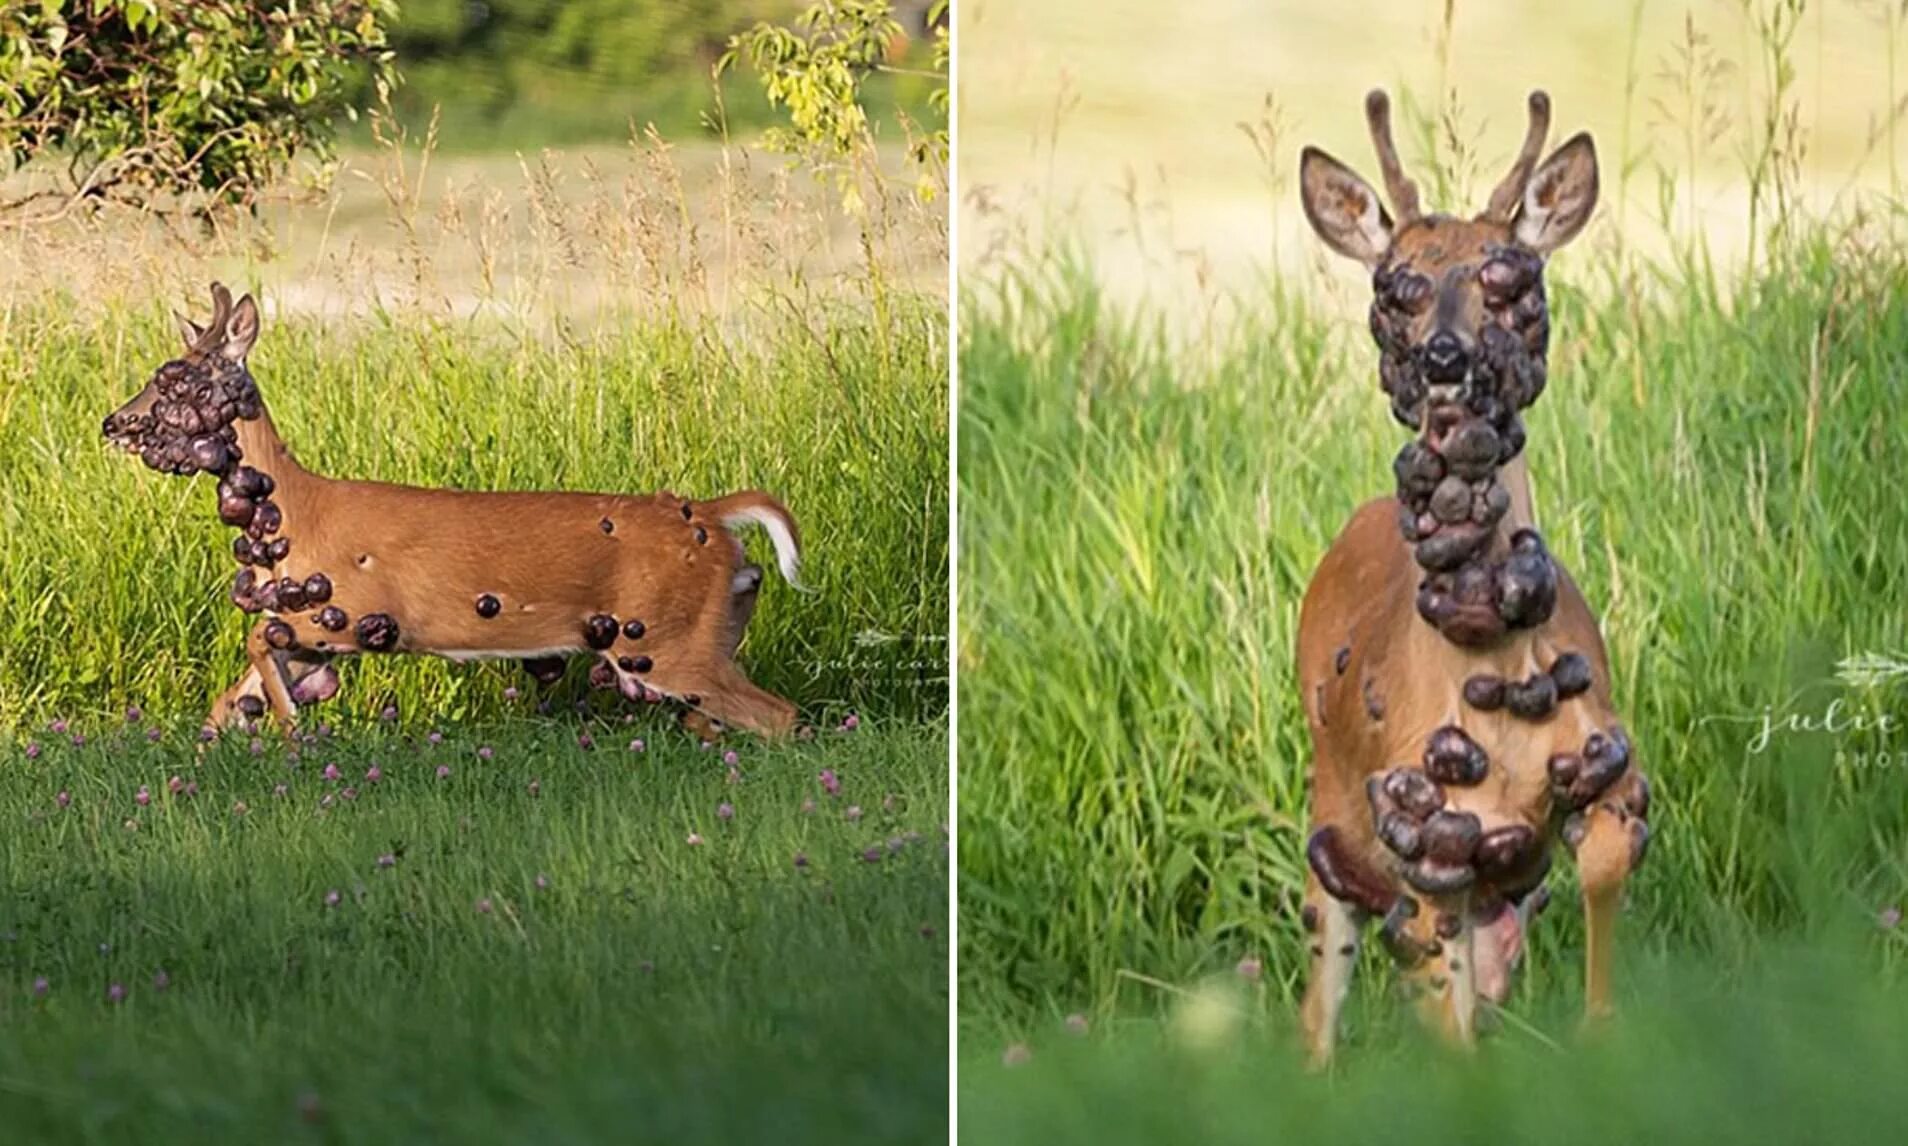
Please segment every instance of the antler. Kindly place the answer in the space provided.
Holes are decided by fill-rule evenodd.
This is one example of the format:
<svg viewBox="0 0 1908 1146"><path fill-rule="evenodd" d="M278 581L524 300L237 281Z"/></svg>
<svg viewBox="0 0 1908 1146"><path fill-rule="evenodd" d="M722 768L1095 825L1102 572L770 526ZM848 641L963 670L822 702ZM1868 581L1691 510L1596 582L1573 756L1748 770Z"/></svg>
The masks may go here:
<svg viewBox="0 0 1908 1146"><path fill-rule="evenodd" d="M1550 106L1547 94L1540 89L1531 93L1528 100L1529 124L1523 145L1509 172L1493 192L1485 209L1478 218L1509 223L1521 202L1528 182L1538 160L1547 135L1550 118Z"/></svg>
<svg viewBox="0 0 1908 1146"><path fill-rule="evenodd" d="M214 282L211 288L214 304L214 312L191 349L200 352L208 351L218 346L225 338L227 325L233 312L234 304L230 292L223 284Z"/></svg>
<svg viewBox="0 0 1908 1146"><path fill-rule="evenodd" d="M1388 97L1384 91L1375 88L1366 97L1366 114L1388 195L1398 216L1397 223L1401 226L1419 217L1420 211L1417 186L1404 174L1391 133Z"/></svg>

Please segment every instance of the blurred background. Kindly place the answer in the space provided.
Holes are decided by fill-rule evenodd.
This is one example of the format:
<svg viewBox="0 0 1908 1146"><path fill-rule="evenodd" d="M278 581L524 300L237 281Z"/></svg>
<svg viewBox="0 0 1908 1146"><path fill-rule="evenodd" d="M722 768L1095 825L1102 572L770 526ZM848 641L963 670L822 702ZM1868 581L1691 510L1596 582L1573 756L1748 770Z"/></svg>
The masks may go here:
<svg viewBox="0 0 1908 1146"><path fill-rule="evenodd" d="M1283 274L1312 267L1324 251L1305 227L1294 184L1299 148L1317 144L1375 181L1376 166L1361 109L1365 91L1379 85L1394 93L1401 153L1433 209L1474 214L1522 142L1527 92L1547 88L1554 103L1550 147L1584 128L1594 133L1602 166L1602 203L1587 242L1662 253L1689 236L1724 264L1750 255L1752 184L1759 188L1758 223L1767 224L1774 180L1783 178L1790 205L1818 213L1849 208L1865 194L1900 186L1901 34L1908 7L1895 0L1806 4L1760 0L1639 0L1563 5L1525 0L1420 0L1406 3L1213 0L1167 6L1135 0L1030 4L967 0L959 7L961 259L969 267L1006 257L1017 234L1058 232L1091 252L1098 277L1119 295L1185 296L1214 281L1237 286L1273 267ZM1361 275L1346 263L1329 279L1362 287Z"/></svg>

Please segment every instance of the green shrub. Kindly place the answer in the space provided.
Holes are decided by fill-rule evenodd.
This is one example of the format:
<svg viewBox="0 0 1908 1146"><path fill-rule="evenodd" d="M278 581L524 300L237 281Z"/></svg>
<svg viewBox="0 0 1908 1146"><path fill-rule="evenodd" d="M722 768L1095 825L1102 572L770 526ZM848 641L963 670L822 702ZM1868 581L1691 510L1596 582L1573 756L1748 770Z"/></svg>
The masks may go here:
<svg viewBox="0 0 1908 1146"><path fill-rule="evenodd" d="M218 202L247 202L278 176L301 150L326 158L336 119L349 110L346 97L364 81L364 63L381 79L390 63L384 31L395 10L390 0L310 0L297 4L258 0L216 0L163 6L151 0L43 0L0 7L0 162L13 169L42 156L64 159L64 174L55 188L40 187L33 195L148 203L157 195L196 191Z"/></svg>

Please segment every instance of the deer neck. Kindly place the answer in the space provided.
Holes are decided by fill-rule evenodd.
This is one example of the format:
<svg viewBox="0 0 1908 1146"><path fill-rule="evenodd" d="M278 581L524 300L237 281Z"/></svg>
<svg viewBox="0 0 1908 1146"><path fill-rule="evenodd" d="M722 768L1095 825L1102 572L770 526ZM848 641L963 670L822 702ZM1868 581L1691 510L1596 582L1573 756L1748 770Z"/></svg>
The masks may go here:
<svg viewBox="0 0 1908 1146"><path fill-rule="evenodd" d="M234 423L237 429L237 443L242 454L243 463L271 476L280 488L309 475L297 461L275 426L268 410L261 400L260 411L256 417L241 419Z"/></svg>

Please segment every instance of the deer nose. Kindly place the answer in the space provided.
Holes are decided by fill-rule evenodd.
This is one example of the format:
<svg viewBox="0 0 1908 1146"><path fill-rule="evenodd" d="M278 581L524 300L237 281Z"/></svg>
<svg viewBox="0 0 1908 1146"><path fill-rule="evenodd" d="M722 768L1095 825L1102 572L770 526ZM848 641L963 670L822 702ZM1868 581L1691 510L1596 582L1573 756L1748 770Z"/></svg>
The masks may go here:
<svg viewBox="0 0 1908 1146"><path fill-rule="evenodd" d="M1462 341L1453 333L1447 330L1439 330L1425 343L1423 349L1423 359L1428 379L1434 382L1460 382L1468 372L1469 364L1467 351Z"/></svg>

